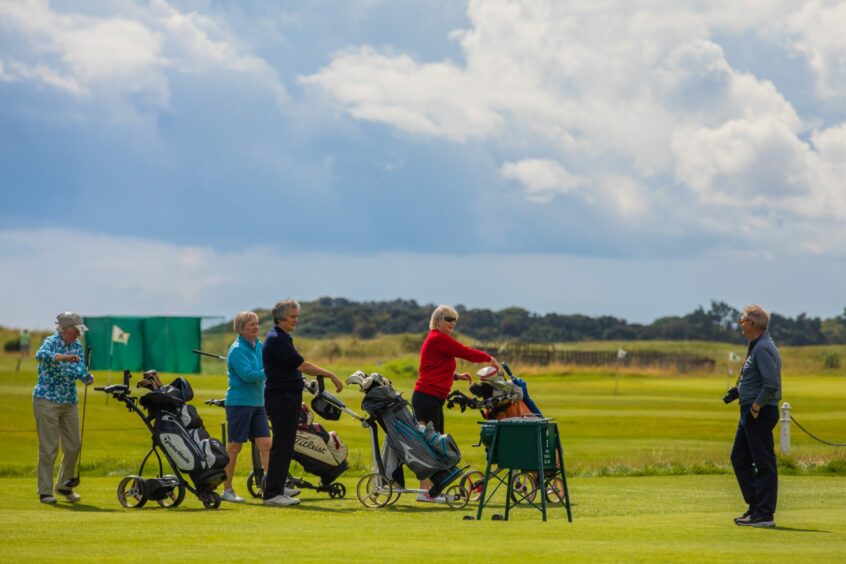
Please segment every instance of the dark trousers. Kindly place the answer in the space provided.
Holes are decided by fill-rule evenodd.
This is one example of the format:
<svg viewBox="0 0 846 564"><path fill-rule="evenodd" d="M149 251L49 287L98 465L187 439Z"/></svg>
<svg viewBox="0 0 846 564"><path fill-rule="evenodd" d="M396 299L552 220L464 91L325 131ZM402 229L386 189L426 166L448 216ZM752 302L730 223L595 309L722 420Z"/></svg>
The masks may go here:
<svg viewBox="0 0 846 564"><path fill-rule="evenodd" d="M751 405L741 407L741 414L731 454L731 462L744 499L752 515L771 518L776 510L778 485L777 462L774 450L773 430L779 419L779 411L777 406L771 405L762 406L758 418L751 417Z"/></svg>
<svg viewBox="0 0 846 564"><path fill-rule="evenodd" d="M283 493L285 484L294 450L295 441L302 399L302 391L290 391L272 390L265 393L265 406L272 428L272 444L269 455L269 461L263 491L263 499L270 499Z"/></svg>

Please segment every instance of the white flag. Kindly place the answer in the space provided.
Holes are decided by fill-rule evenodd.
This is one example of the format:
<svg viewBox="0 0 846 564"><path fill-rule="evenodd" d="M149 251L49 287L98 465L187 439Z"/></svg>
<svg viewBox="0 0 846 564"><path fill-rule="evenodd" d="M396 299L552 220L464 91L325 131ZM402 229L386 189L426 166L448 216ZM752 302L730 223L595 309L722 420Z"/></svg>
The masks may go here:
<svg viewBox="0 0 846 564"><path fill-rule="evenodd" d="M728 360L731 361L736 362L740 360L740 358L734 351L730 351L728 354Z"/></svg>
<svg viewBox="0 0 846 564"><path fill-rule="evenodd" d="M118 325L113 325L112 334L112 342L120 343L126 345L127 345L130 337L130 333L124 332Z"/></svg>
<svg viewBox="0 0 846 564"><path fill-rule="evenodd" d="M626 358L628 352L621 348L617 350L617 358L621 360Z"/></svg>

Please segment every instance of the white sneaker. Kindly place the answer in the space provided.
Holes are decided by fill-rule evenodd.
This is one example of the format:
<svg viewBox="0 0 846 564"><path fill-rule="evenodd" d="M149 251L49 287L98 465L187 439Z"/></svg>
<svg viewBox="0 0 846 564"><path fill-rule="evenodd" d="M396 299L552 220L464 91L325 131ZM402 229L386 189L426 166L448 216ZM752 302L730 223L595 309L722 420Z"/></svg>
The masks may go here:
<svg viewBox="0 0 846 564"><path fill-rule="evenodd" d="M274 497L269 499L265 499L263 502L264 505L269 506L284 507L289 506L296 505L300 503L299 499L294 498L284 495L278 495Z"/></svg>
<svg viewBox="0 0 846 564"><path fill-rule="evenodd" d="M285 487L284 490L284 495L290 497L294 497L300 494L301 493L301 489L294 487L293 488Z"/></svg>
<svg viewBox="0 0 846 564"><path fill-rule="evenodd" d="M52 495L47 494L49 495L41 495L40 498L40 502L42 503L49 504L53 504L57 503L57 499Z"/></svg>
<svg viewBox="0 0 846 564"><path fill-rule="evenodd" d="M443 496L432 497L427 493L422 493L417 495L417 502L436 503L446 503L446 498Z"/></svg>
<svg viewBox="0 0 846 564"><path fill-rule="evenodd" d="M56 494L63 496L68 502L73 503L80 501L81 497L80 495L68 489L69 490L56 490Z"/></svg>
<svg viewBox="0 0 846 564"><path fill-rule="evenodd" d="M229 502L238 503L244 503L245 499L239 496L231 489L227 489L223 491L221 496L221 500Z"/></svg>

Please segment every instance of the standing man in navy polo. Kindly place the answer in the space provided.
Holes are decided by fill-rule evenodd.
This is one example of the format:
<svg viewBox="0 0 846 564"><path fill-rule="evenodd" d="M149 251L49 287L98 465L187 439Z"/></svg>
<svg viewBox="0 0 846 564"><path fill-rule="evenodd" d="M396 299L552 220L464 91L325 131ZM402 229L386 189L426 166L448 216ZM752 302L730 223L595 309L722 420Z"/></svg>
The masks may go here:
<svg viewBox="0 0 846 564"><path fill-rule="evenodd" d="M282 300L276 304L272 311L275 326L267 333L262 352L263 363L266 377L264 395L266 410L271 423L273 436L263 493L264 505L283 507L299 504L299 499L293 497L299 491L284 487L293 455L304 384L302 372L312 376L323 376L331 379L340 393L344 386L335 374L305 360L295 348L290 333L294 331L299 321L300 307L295 300Z"/></svg>
<svg viewBox="0 0 846 564"><path fill-rule="evenodd" d="M768 332L769 316L764 309L754 304L744 308L740 321L742 332L749 342L747 356L742 369L738 387L740 408L740 417L731 454L731 462L744 499L749 508L742 516L734 519L738 526L775 527L774 514L776 509L778 486L777 462L774 450L773 430L779 419L778 403L782 396L781 385L781 361L779 352Z"/></svg>

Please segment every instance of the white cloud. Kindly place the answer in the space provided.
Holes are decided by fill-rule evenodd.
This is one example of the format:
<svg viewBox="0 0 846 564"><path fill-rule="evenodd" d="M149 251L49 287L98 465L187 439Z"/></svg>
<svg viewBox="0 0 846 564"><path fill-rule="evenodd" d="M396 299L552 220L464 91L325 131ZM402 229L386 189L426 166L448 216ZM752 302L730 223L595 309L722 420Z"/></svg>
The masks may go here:
<svg viewBox="0 0 846 564"><path fill-rule="evenodd" d="M558 163L548 159L525 159L518 162L506 162L501 168L501 174L506 178L518 181L522 186L528 200L538 203L547 203L557 194L565 194L572 191L579 184L579 180Z"/></svg>
<svg viewBox="0 0 846 564"><path fill-rule="evenodd" d="M549 203L555 194L571 192L578 178L578 196L589 202L604 203L609 211L639 220L647 231L679 221L679 228L692 226L722 234L721 219L754 208L765 229L780 229L808 239L794 241L808 248L830 248L830 242L816 239L816 222L843 221L846 212L836 151L823 149L807 139L827 139L826 129L839 130L842 124L820 124L814 115L805 120L770 80L732 67L717 40L723 34L754 41L779 41L807 54L829 90L846 76L846 5L805 2L718 1L705 3L631 2L471 0L468 5L469 27L450 34L462 49L463 61L421 61L397 50L365 46L338 52L327 66L300 80L321 90L354 118L382 123L411 134L454 142L483 141L501 156L501 176L519 181L527 201ZM527 152L548 155L548 160L520 160ZM830 232L841 233L829 222Z"/></svg>
<svg viewBox="0 0 846 564"><path fill-rule="evenodd" d="M164 0L155 0L148 5L105 4L103 8L123 9L124 14L95 16L74 12L58 12L45 0L20 0L0 3L0 28L18 34L23 40L16 49L19 71L11 75L18 80L34 80L74 94L118 99L141 93L154 107L167 108L170 100L169 73L200 73L221 70L254 76L275 94L281 104L287 100L286 89L275 71L262 59L246 52L235 37L213 19L196 13L182 13Z"/></svg>

